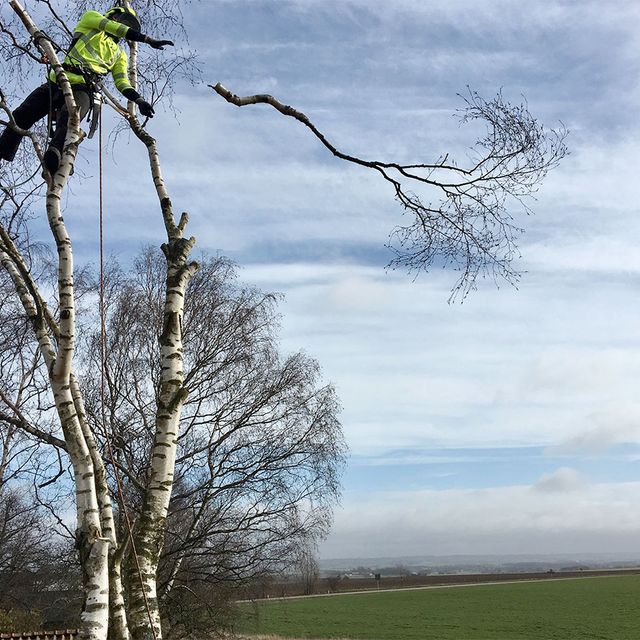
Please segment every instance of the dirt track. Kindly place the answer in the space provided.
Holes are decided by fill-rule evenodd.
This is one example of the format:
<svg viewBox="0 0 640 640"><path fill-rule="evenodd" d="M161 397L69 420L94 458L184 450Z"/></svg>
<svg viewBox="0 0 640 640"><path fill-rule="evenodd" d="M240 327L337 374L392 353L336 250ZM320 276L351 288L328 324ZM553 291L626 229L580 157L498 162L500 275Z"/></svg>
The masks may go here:
<svg viewBox="0 0 640 640"><path fill-rule="evenodd" d="M594 570L517 573L465 574L389 577L383 577L379 584L373 579L345 579L340 581L337 589L329 590L321 579L317 583L316 594L306 595L301 594L300 586L295 583L272 585L268 591L257 598L249 598L245 600L257 600L279 598L297 598L326 596L384 591L394 591L400 589L421 589L491 584L570 579L596 577L630 575L640 575L640 567L637 568Z"/></svg>

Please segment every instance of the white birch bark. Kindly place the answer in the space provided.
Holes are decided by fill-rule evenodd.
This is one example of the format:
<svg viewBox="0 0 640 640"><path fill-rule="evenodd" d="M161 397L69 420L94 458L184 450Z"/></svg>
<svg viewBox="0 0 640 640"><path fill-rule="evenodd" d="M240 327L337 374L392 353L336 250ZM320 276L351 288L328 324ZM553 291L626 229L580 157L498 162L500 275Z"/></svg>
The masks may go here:
<svg viewBox="0 0 640 640"><path fill-rule="evenodd" d="M167 272L163 327L160 338L161 382L156 415L156 433L152 450L150 476L147 483L141 512L136 529L135 544L142 576L130 575L130 621L132 637L136 640L147 640L151 638L148 627L150 616L153 624L153 636L159 640L162 634L157 589L157 573L160 554L164 540L165 526L173 484L179 425L182 407L188 393L184 385L182 327L185 294L188 283L199 267L196 262L189 262L189 254L195 243L195 237L183 238L188 218L184 212L176 225L171 203L162 174L155 140L132 118L132 130L147 147L153 180L161 207L168 241L161 246L167 262ZM131 573L138 569L132 566Z"/></svg>
<svg viewBox="0 0 640 640"><path fill-rule="evenodd" d="M90 451L95 473L95 482L103 537L109 541L108 570L107 582L109 590L109 639L114 640L129 640L130 636L128 626L121 571L121 564L122 556L118 552L117 530L115 524L111 497L108 485L106 470L94 436L87 421L83 400L77 380L72 372L70 380L72 393L76 410L83 433Z"/></svg>
<svg viewBox="0 0 640 640"><path fill-rule="evenodd" d="M105 493L99 499L96 484L96 469L94 464L97 454L94 438L87 439L89 432L75 381L72 382L72 362L75 344L75 315L72 247L60 210L61 197L83 136L79 128L79 115L70 85L51 44L16 0L12 0L11 4L38 46L48 58L55 72L69 112L69 124L60 166L55 175L49 177L46 201L47 219L58 250L58 294L60 313L56 349L51 341L44 313L38 309L36 294L31 295L15 263L9 264L8 268L24 307L32 322L40 348L48 370L54 399L74 473L77 517L76 541L82 561L85 603L81 616L80 637L89 640L106 640L109 614L108 553L112 540L102 534L103 518L110 519L111 536L115 534L110 506L105 503ZM2 257L5 264L7 255L5 251Z"/></svg>
<svg viewBox="0 0 640 640"><path fill-rule="evenodd" d="M104 465L86 418L81 394L72 369L75 340L75 315L72 246L61 214L60 200L84 134L80 131L78 113L71 88L52 47L17 1L12 0L11 4L40 48L49 58L63 93L70 116L67 136L59 170L47 180L46 212L58 253L58 291L60 311L59 322L54 321L30 277L8 253L0 251L0 258L8 269L33 325L50 377L50 382L75 478L78 522L77 538L84 574L85 601L80 636L91 640L106 640L108 626L114 639L125 640L129 637L121 574L121 564L126 546L118 548L113 513ZM163 332L160 338L162 377L156 417L156 436L153 446L150 472L134 540L137 551L136 560L129 568L129 621L133 637L161 639L162 634L157 596L156 578L172 487L181 410L187 394L184 384L182 345L182 318L186 288L198 265L187 259L196 239L183 237L188 218L184 213L176 224L162 175L155 140L142 128L131 109L129 119L133 130L147 147L152 175L161 207L168 239L162 248L167 261L167 274ZM134 46L131 72L133 84L136 78Z"/></svg>
<svg viewBox="0 0 640 640"><path fill-rule="evenodd" d="M110 557L109 570L110 608L109 638L113 640L130 640L127 610L124 595L124 589L122 575L122 566L123 554L127 547L126 541Z"/></svg>

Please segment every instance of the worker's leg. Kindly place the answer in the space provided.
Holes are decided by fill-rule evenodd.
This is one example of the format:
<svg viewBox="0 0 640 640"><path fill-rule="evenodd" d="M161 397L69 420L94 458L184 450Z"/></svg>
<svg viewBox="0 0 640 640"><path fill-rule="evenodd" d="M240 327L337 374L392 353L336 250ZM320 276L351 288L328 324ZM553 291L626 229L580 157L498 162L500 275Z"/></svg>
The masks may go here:
<svg viewBox="0 0 640 640"><path fill-rule="evenodd" d="M49 113L51 106L51 101L56 92L60 93L56 85L47 82L34 90L26 99L22 104L13 111L13 115L17 125L23 129L30 129L36 122L44 117ZM0 158L9 161L13 161L23 136L7 126L0 137Z"/></svg>
<svg viewBox="0 0 640 640"><path fill-rule="evenodd" d="M63 149L68 127L68 119L69 113L64 103L59 110L56 125L55 132L51 140L50 146L57 148L61 153ZM74 87L73 92L76 105L79 109L80 117L81 121L87 114L91 105L91 97L89 91L83 86L81 87Z"/></svg>
<svg viewBox="0 0 640 640"><path fill-rule="evenodd" d="M54 173L59 166L63 150L68 127L68 111L64 103L58 112L55 131L44 157L45 164L50 173ZM87 115L91 105L91 95L87 88L83 86L74 86L73 91L76 105L79 109L80 121Z"/></svg>

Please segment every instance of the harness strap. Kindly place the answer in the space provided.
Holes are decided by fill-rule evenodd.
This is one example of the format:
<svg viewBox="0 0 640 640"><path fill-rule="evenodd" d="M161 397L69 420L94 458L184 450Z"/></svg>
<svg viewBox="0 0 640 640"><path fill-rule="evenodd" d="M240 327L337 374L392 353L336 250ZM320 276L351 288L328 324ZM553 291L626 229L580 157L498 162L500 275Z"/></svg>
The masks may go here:
<svg viewBox="0 0 640 640"><path fill-rule="evenodd" d="M93 89L98 82L100 81L101 77L100 75L84 67L79 66L66 62L62 64L63 69L70 72L83 77L89 88Z"/></svg>

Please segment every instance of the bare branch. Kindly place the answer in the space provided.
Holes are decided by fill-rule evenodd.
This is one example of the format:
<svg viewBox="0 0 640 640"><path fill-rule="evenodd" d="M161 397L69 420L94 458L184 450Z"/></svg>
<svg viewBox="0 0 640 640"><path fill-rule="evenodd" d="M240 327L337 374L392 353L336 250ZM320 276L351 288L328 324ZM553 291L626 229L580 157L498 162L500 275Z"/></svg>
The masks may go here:
<svg viewBox="0 0 640 640"><path fill-rule="evenodd" d="M37 62L41 63L41 56L34 54L31 50L29 46L33 42L32 38L27 45L21 45L18 41L13 32L6 28L5 25L0 22L0 33L3 33L7 35L11 41L13 48L25 54Z"/></svg>
<svg viewBox="0 0 640 640"><path fill-rule="evenodd" d="M463 97L466 106L457 114L462 124L481 119L487 126L487 134L475 143L468 167L460 166L446 155L434 163L405 164L364 159L343 152L335 147L304 113L266 94L239 97L218 83L209 86L224 99L238 107L261 103L268 104L284 115L294 118L306 126L334 156L357 165L377 171L393 187L396 198L413 219L407 224L396 227L390 234L389 247L397 256L388 265L394 269L400 267L417 274L434 266L451 267L461 273L450 297L461 294L462 298L475 287L478 276L489 276L495 280L503 279L512 284L516 284L521 274L511 264L518 257L517 240L523 229L516 225L508 208L514 204L531 213L525 200L533 195L549 170L557 165L567 152L564 141L568 132L563 128L548 131L530 115L525 104L513 105L505 101L500 93L488 102L472 91ZM411 191L412 185L433 191L433 201Z"/></svg>
<svg viewBox="0 0 640 640"><path fill-rule="evenodd" d="M62 440L40 429L27 420L17 407L16 408L0 390L0 399L14 411L15 415L13 416L0 411L0 422L4 422L12 425L35 437L39 440L62 450L67 451L66 443Z"/></svg>

